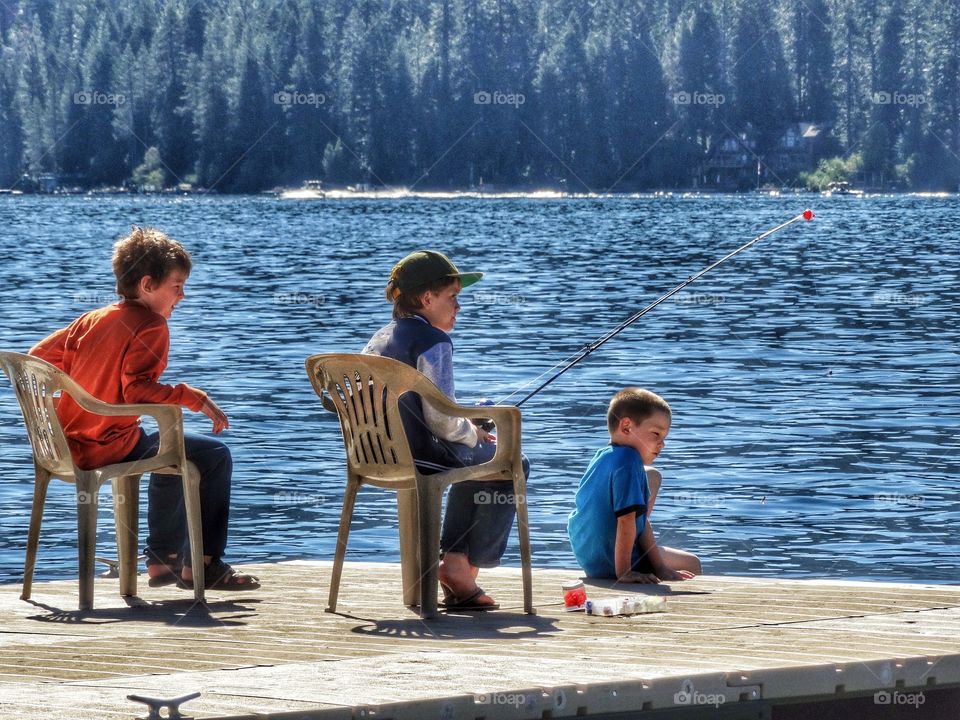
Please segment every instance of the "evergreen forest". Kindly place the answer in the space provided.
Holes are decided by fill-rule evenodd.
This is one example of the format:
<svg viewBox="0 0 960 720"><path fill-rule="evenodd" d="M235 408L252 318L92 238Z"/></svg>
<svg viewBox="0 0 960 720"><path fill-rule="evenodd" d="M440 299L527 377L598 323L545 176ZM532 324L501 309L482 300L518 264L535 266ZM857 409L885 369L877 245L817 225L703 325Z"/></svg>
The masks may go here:
<svg viewBox="0 0 960 720"><path fill-rule="evenodd" d="M3 0L0 9L0 187L27 189L44 174L75 187L174 186L186 183L220 192L254 192L316 179L330 185L404 186L418 188L555 188L577 193L668 188L812 187L830 178L890 189L956 191L960 182L960 6L958 0L351 0Z"/></svg>

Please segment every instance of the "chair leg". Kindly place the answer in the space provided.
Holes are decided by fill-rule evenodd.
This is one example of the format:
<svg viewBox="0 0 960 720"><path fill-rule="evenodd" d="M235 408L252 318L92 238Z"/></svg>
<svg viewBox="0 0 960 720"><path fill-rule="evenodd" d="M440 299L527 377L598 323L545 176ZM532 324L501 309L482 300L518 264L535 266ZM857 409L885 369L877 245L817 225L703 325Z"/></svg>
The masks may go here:
<svg viewBox="0 0 960 720"><path fill-rule="evenodd" d="M344 498L330 583L327 612L336 612L337 603L340 583L355 502L359 487L359 481L355 478L348 475L347 483L344 494Z"/></svg>
<svg viewBox="0 0 960 720"><path fill-rule="evenodd" d="M397 490L399 542L401 561L403 596L403 603L408 606L415 606L420 604L420 590L421 568L419 560L419 530L417 493L415 489Z"/></svg>
<svg viewBox="0 0 960 720"><path fill-rule="evenodd" d="M518 470L514 478L514 496L516 500L516 513L521 559L521 566L523 590L523 600L524 612L529 615L535 614L532 597L532 556L529 535L529 526L526 497L526 484L521 467L517 465Z"/></svg>
<svg viewBox="0 0 960 720"><path fill-rule="evenodd" d="M437 597L439 582L440 527L443 486L418 477L417 486L419 521L420 565L421 572L420 581L420 597L421 619L431 619L437 616Z"/></svg>
<svg viewBox="0 0 960 720"><path fill-rule="evenodd" d="M75 472L78 530L79 592L79 610L92 610L94 597L94 569L96 542L96 530L98 503L98 489L95 477L90 473L79 471Z"/></svg>
<svg viewBox="0 0 960 720"><path fill-rule="evenodd" d="M138 523L139 519L139 485L140 475L132 475L112 479L115 526L119 560L119 586L121 596L136 596L137 592Z"/></svg>
<svg viewBox="0 0 960 720"><path fill-rule="evenodd" d="M205 581L201 507L199 486L201 478L198 468L192 462L187 462L183 470L182 481L190 547L195 601L199 603L205 602Z"/></svg>
<svg viewBox="0 0 960 720"><path fill-rule="evenodd" d="M40 466L35 464L35 480L34 495L28 535L21 600L29 600L32 592L32 582L37 554L44 507L51 474Z"/></svg>

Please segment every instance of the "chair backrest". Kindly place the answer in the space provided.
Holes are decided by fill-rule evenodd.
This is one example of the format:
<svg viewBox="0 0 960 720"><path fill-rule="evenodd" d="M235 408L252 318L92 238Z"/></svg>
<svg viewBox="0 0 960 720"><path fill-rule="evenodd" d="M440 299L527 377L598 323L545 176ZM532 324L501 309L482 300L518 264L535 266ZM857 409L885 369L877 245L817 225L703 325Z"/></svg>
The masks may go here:
<svg viewBox="0 0 960 720"><path fill-rule="evenodd" d="M365 477L383 480L402 480L411 478L414 471L412 454L402 423L399 400L406 393L411 392L428 397L440 391L421 373L399 361L379 356L356 354L319 354L306 359L307 372L318 396L325 391L333 401L339 418L349 467L355 473Z"/></svg>
<svg viewBox="0 0 960 720"><path fill-rule="evenodd" d="M0 367L10 379L20 406L32 449L35 462L53 474L60 476L72 476L74 472L73 462L67 441L55 409L54 398L61 392L72 394L83 391L63 372L41 359L18 353L0 351Z"/></svg>

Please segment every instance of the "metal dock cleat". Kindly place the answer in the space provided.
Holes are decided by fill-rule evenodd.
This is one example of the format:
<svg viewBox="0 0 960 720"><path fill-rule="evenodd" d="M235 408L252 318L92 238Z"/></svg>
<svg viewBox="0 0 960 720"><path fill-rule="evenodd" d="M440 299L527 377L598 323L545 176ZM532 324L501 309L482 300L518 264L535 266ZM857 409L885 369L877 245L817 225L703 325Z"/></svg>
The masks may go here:
<svg viewBox="0 0 960 720"><path fill-rule="evenodd" d="M170 699L151 698L138 695L128 695L127 698L136 702L143 703L149 707L149 714L138 720L195 720L191 717L181 715L179 708L181 704L201 696L200 692L193 693ZM162 716L161 712L165 708L169 711Z"/></svg>
<svg viewBox="0 0 960 720"><path fill-rule="evenodd" d="M105 565L109 568L101 574L100 577L105 578L119 578L120 574L119 569L119 560L116 560L99 556L95 556L95 561ZM141 561L146 559L146 555L140 555L136 558L138 563Z"/></svg>

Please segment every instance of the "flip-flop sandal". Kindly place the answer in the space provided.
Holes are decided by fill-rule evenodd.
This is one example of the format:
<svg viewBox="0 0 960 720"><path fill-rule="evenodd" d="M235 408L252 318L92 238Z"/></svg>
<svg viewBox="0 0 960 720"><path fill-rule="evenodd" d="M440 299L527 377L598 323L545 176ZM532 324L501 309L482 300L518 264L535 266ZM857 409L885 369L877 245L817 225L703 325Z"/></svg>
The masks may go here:
<svg viewBox="0 0 960 720"><path fill-rule="evenodd" d="M260 587L259 579L254 576L238 572L229 565L219 560L215 560L204 567L204 589L233 591L254 590ZM180 577L177 585L183 589L193 590L194 586L193 580L187 580Z"/></svg>
<svg viewBox="0 0 960 720"><path fill-rule="evenodd" d="M478 603L477 599L487 594L483 589L478 587L474 593L464 598L458 599L446 588L444 588L445 599L441 606L448 611L487 611L499 609L500 605L497 603Z"/></svg>

